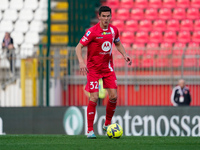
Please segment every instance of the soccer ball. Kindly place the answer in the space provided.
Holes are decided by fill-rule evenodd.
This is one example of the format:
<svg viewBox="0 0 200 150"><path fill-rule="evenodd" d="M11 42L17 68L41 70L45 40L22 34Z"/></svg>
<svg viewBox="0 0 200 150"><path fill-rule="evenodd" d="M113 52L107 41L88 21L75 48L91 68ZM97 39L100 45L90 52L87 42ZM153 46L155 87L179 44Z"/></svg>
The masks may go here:
<svg viewBox="0 0 200 150"><path fill-rule="evenodd" d="M107 134L109 138L113 138L117 139L121 137L123 133L123 129L122 128L119 124L115 123L110 125L109 125L107 129Z"/></svg>

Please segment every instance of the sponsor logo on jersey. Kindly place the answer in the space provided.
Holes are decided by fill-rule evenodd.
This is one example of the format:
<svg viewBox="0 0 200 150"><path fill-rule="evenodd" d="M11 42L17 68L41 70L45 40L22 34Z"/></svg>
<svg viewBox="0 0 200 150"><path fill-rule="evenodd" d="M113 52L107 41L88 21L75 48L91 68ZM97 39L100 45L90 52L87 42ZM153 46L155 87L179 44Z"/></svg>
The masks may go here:
<svg viewBox="0 0 200 150"><path fill-rule="evenodd" d="M86 34L87 38L89 36L91 32L89 30Z"/></svg>
<svg viewBox="0 0 200 150"><path fill-rule="evenodd" d="M96 37L96 39L102 39L104 37Z"/></svg>
<svg viewBox="0 0 200 150"><path fill-rule="evenodd" d="M111 48L111 43L109 41L105 41L102 45L102 50L106 52L110 50Z"/></svg>
<svg viewBox="0 0 200 150"><path fill-rule="evenodd" d="M82 41L85 42L87 39L88 41L88 38L84 36L83 37Z"/></svg>
<svg viewBox="0 0 200 150"><path fill-rule="evenodd" d="M105 55L110 54L110 52L101 52L98 54Z"/></svg>
<svg viewBox="0 0 200 150"><path fill-rule="evenodd" d="M111 32L102 32L102 35L107 35L111 34Z"/></svg>

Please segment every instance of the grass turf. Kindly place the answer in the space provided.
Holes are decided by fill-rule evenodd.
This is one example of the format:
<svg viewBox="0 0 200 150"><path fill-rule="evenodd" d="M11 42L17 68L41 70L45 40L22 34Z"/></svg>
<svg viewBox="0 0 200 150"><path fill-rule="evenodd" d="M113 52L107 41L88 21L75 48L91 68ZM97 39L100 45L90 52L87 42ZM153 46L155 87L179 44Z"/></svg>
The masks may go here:
<svg viewBox="0 0 200 150"><path fill-rule="evenodd" d="M128 137L123 136L119 139L110 139L106 136L97 136L97 139L88 139L84 136L81 135L77 136L57 135L4 135L0 137L0 150L69 150L108 150L106 149L115 150L195 150L200 149L200 137L132 137L134 136Z"/></svg>

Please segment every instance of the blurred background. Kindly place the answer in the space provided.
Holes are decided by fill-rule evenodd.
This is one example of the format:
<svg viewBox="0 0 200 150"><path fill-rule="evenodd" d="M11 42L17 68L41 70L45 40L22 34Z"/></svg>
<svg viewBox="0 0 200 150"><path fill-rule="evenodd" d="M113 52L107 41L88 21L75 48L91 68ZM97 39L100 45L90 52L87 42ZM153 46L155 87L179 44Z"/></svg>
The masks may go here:
<svg viewBox="0 0 200 150"><path fill-rule="evenodd" d="M0 9L0 41L1 46L6 32L8 32L13 39L13 48L9 51L5 48L0 47L0 107L48 106L86 106L88 102L87 94L84 93L84 87L86 83L86 77L79 74L79 66L75 52L75 47L87 29L97 23L98 8L102 5L107 5L112 8L112 17L111 24L117 26L120 32L120 38L127 52L131 57L133 62L132 66L128 66L121 55L114 47L113 52L114 65L118 81L118 106L173 106L170 99L173 87L177 85L179 79L184 79L190 90L192 99L191 106L200 106L200 4L200 0L95 0L91 1L87 0L1 0ZM86 61L86 47L82 52ZM105 107L107 97L101 103Z"/></svg>

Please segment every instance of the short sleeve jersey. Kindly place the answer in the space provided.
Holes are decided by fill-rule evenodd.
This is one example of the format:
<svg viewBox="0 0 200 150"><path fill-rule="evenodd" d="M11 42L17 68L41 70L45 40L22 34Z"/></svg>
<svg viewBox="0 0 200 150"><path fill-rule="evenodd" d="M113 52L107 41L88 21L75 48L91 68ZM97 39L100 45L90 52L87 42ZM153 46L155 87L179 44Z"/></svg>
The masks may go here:
<svg viewBox="0 0 200 150"><path fill-rule="evenodd" d="M88 48L87 57L87 67L90 73L91 72L98 72L96 73L103 72L112 72L113 70L112 48L112 44L120 41L119 37L119 33L116 27L112 25L109 24L108 29L103 29L100 27L100 23L97 23L96 25L88 29L85 34L80 41L80 43Z"/></svg>

